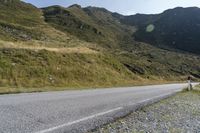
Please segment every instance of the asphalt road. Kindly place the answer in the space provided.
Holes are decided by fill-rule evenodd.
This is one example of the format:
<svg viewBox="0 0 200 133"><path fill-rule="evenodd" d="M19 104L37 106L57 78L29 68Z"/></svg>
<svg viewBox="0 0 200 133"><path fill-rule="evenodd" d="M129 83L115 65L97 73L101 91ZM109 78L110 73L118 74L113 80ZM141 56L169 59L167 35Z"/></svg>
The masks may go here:
<svg viewBox="0 0 200 133"><path fill-rule="evenodd" d="M69 133L85 132L86 131L100 125L113 120L114 118L119 117L124 115L134 108L135 106L148 101L152 99L156 99L164 96L169 95L182 89L188 85L184 84L167 84L165 85L159 85L147 86L135 87L108 89L87 90L79 91L46 92L42 93L36 93L4 95L0 95L0 133L47 133L51 132L60 133L64 132Z"/></svg>

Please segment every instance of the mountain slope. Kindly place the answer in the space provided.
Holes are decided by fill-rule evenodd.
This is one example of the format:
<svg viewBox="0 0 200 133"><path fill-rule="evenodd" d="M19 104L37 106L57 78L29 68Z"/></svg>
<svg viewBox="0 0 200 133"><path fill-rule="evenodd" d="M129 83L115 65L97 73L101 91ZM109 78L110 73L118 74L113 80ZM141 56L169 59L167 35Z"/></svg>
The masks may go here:
<svg viewBox="0 0 200 133"><path fill-rule="evenodd" d="M166 11L161 14L153 15L145 15L139 14L131 16L123 17L120 18L123 23L136 26L138 29L134 36L137 40L149 43L153 45L158 46L162 48L164 48L176 50L180 50L198 54L200 54L200 41L199 37L200 31L200 9L195 7L188 8L184 8L178 7L179 8L171 9ZM153 26L154 29L150 32L147 31L148 26Z"/></svg>
<svg viewBox="0 0 200 133"><path fill-rule="evenodd" d="M16 0L10 0L8 1L0 0L0 17L5 18L0 21L0 93L22 91L38 91L38 89L29 89L29 87L54 87L61 87L72 88L120 86L140 84L158 83L165 82L180 81L184 80L187 75L191 74L197 78L200 78L200 63L199 65L200 57L189 53L177 52L162 49L144 42L148 42L146 37L143 43L135 40L134 36L138 39L142 39L143 35L139 36L140 27L144 27L151 22L160 18L156 15L138 15L129 17L114 13L102 8L92 7L81 8L79 5L73 5L67 8L55 6L39 9L32 5ZM14 88L28 87L28 89L9 89ZM10 88L5 90L3 88Z"/></svg>
<svg viewBox="0 0 200 133"><path fill-rule="evenodd" d="M31 34L37 32L31 32L32 27L38 27L38 25L42 25L44 24L42 18L42 12L35 7L31 5L25 3L18 0L13 0L9 1L1 0L0 3L0 19L1 17L0 24L0 30L1 34L0 37L5 40L8 39L8 40L13 39L22 39L39 38L39 35L37 35L39 32L35 34ZM32 12L31 16L29 12L28 13L27 11L28 11Z"/></svg>
<svg viewBox="0 0 200 133"><path fill-rule="evenodd" d="M37 27L39 23L40 24L44 24L43 21L42 12L32 5L22 2L19 1L21 0L12 0L4 1L6 0L1 0L0 3L1 3L0 6L1 10L0 13L1 21L3 21L7 23L18 25L23 25L29 27ZM30 13L31 11L32 15L30 15ZM23 18L24 19L19 19L19 18Z"/></svg>
<svg viewBox="0 0 200 133"><path fill-rule="evenodd" d="M22 89L24 87L49 87L52 89L56 89L53 87L64 87L68 88L87 87L100 87L116 86L132 84L133 82L140 81L141 78L127 69L124 65L110 54L108 53L101 53L101 51L95 51L102 48L95 47L95 49L90 49L93 44L83 41L67 32L63 32L56 29L44 21L43 13L37 8L29 4L27 4L18 0L12 0L8 1L0 0L0 12L2 19L0 23L0 93L7 93L19 91L22 92L36 91L39 89Z"/></svg>
<svg viewBox="0 0 200 133"><path fill-rule="evenodd" d="M172 61L177 60L181 60L180 56L181 57L187 57L187 54L181 54L173 52L168 52L158 48L150 46L150 45L138 42L134 40L134 36L138 40L143 37L145 43L150 38L139 34L141 32L142 28L147 26L150 24L152 24L162 17L159 15L143 15L139 14L131 16L125 16L115 13L113 13L103 8L91 7L82 8L78 5L72 5L71 7L65 8L59 6L55 6L49 7L43 9L46 22L56 27L62 31L66 31L86 41L90 42L94 42L103 47L108 51L115 55L125 66L132 71L138 73L139 70L148 72L146 75L157 75L161 76L166 75L166 73L178 75L187 74L193 74L193 71L197 74L196 70L199 69L198 64L194 64L190 63L190 58L196 58L189 55L187 62L193 70L188 69L188 66L182 69L182 65L186 66L185 65L184 61L180 61L180 64ZM160 43L156 46L169 47L164 44ZM161 69L157 72L157 65L161 68L165 69L163 72ZM171 61L167 64L166 58ZM127 54L119 54L116 52L123 53ZM137 33L135 31L137 27ZM149 31L147 34L151 34ZM145 72L139 72L140 74ZM146 56L145 59L142 57ZM149 68L149 63L151 65ZM176 66L173 65L176 64Z"/></svg>
<svg viewBox="0 0 200 133"><path fill-rule="evenodd" d="M58 47L61 46L80 45L80 43L79 39L67 33L64 33L52 27L44 21L44 17L42 11L36 7L30 4L28 4L19 0L10 0L6 1L4 0L0 0L0 19L1 17L0 24L0 39L6 41L16 41L24 43L28 42L30 46L31 45L41 45L49 47L50 46L54 45L55 48L56 43Z"/></svg>
<svg viewBox="0 0 200 133"><path fill-rule="evenodd" d="M111 12L110 12L105 9L93 7L81 8L80 6L76 5L72 5L71 7L65 8L57 6L48 7L43 9L45 20L48 23L64 32L68 32L86 41L91 42L97 43L104 47L109 48L119 48L123 46L126 42L126 41L130 41L134 42L134 41L131 36L131 34L135 31L134 27L122 25L117 19L113 17Z"/></svg>

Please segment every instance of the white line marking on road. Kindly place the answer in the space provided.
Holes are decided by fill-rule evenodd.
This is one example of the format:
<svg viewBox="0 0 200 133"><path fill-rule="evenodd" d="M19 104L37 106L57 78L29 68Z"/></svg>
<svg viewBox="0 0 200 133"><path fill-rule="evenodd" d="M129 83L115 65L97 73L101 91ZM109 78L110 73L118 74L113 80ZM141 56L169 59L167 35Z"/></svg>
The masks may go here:
<svg viewBox="0 0 200 133"><path fill-rule="evenodd" d="M77 123L91 119L96 117L104 115L109 113L123 109L123 107L119 107L114 109L113 109L103 112L93 115L80 119L72 122L69 122L65 124L57 126L44 130L37 132L35 133L46 133L51 132L60 128L66 127Z"/></svg>

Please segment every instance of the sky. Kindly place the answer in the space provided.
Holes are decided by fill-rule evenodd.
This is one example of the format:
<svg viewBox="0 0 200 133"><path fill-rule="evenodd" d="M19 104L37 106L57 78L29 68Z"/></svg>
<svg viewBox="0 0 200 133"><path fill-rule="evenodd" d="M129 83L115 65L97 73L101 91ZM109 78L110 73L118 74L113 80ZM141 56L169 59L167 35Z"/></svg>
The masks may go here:
<svg viewBox="0 0 200 133"><path fill-rule="evenodd" d="M137 13L150 14L155 14L163 12L164 10L173 8L178 7L192 7L197 6L195 7L200 7L200 0L22 0L24 1L32 4L38 7L46 7L52 5L60 5L64 7L67 7L73 4L78 4L82 6L83 7L90 6L103 7L113 12L117 12L124 15L132 15Z"/></svg>

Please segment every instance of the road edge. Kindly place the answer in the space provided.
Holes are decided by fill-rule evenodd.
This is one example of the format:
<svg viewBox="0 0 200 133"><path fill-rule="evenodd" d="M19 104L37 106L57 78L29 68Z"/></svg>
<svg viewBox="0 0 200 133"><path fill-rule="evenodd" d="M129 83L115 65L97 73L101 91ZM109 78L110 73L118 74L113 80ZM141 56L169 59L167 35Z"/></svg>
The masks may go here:
<svg viewBox="0 0 200 133"><path fill-rule="evenodd" d="M92 116L93 117L88 117L78 120L74 122L68 123L44 130L35 133L84 133L95 130L96 129L102 126L113 122L130 114L146 106L148 106L158 102L162 100L166 99L175 95L179 92L183 91L181 90L178 91L176 91L166 94L157 96L150 99L147 99L142 101L135 104L129 105L123 107L119 107L110 111L105 111L107 112L97 114Z"/></svg>

